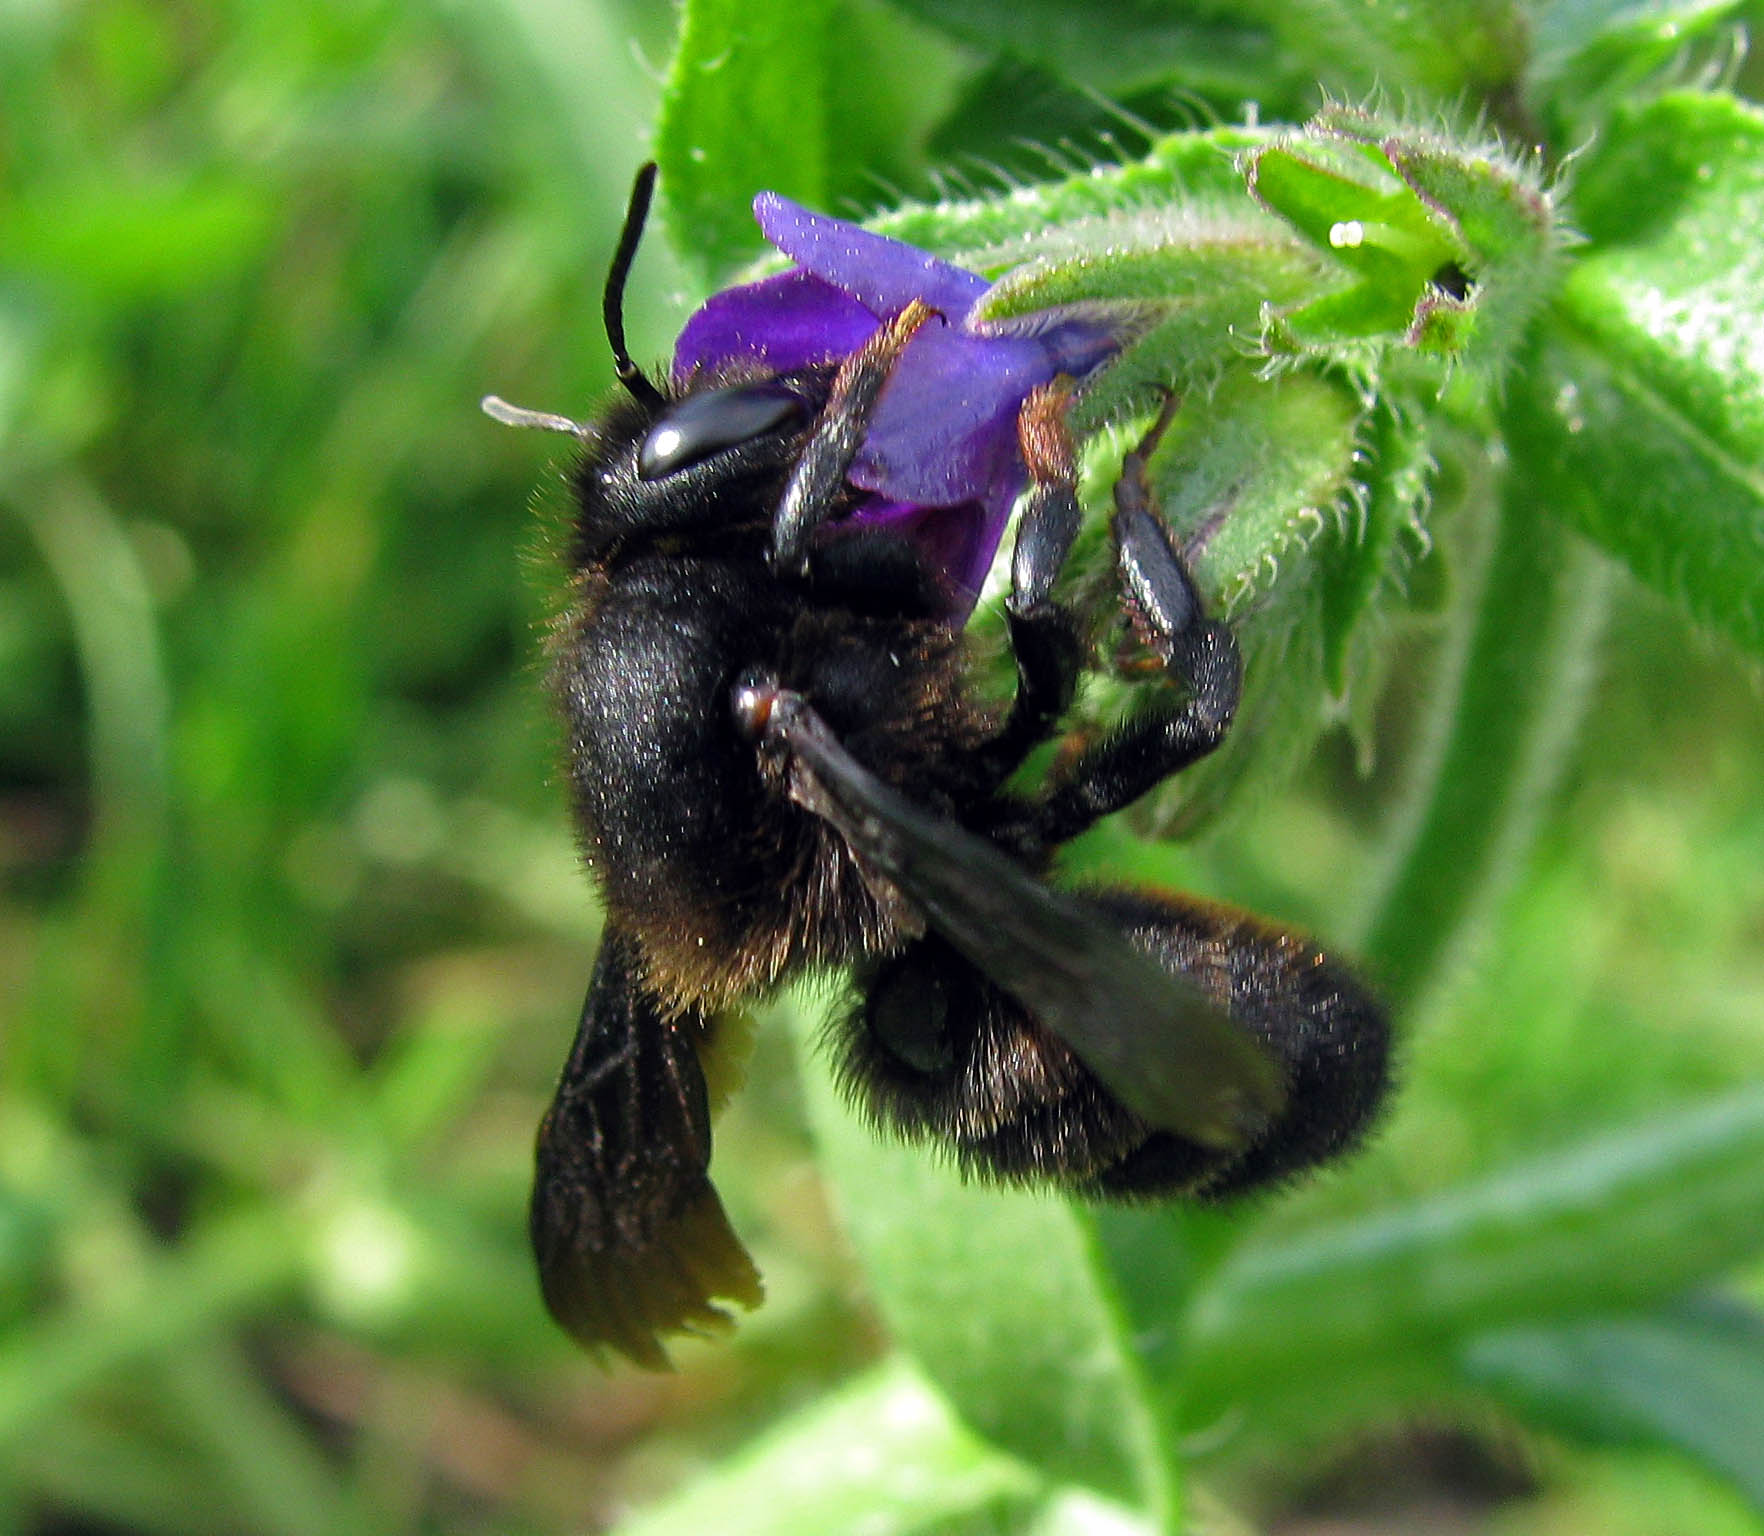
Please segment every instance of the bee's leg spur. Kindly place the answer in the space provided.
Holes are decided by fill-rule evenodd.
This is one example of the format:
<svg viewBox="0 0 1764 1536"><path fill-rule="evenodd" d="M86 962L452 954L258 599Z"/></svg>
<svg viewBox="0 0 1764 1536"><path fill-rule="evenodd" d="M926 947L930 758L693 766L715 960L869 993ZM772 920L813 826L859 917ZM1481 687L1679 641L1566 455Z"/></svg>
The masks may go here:
<svg viewBox="0 0 1764 1536"><path fill-rule="evenodd" d="M1115 733L1081 755L1069 780L1052 793L1039 811L1038 833L1049 845L1064 842L1099 820L1124 808L1173 775L1212 752L1221 743L1232 721L1241 694L1242 658L1234 635L1226 624L1209 618L1185 562L1155 506L1145 464L1173 413L1173 401L1134 451L1127 455L1114 494L1116 506L1112 526L1117 548L1123 602L1135 631L1160 659L1168 676L1183 689L1183 698L1173 708L1159 701L1139 711Z"/></svg>
<svg viewBox="0 0 1764 1536"><path fill-rule="evenodd" d="M835 375L827 402L793 470L773 518L771 564L778 573L797 576L805 573L810 536L834 510L847 473L863 442L880 393L902 352L922 325L936 312L916 299L845 360Z"/></svg>
<svg viewBox="0 0 1764 1536"><path fill-rule="evenodd" d="M1077 496L1076 452L1066 418L1072 395L1071 381L1062 376L1028 396L1018 417L1019 444L1030 475L1029 491L1018 522L1006 613L1019 680L1011 712L996 737L983 748L987 771L995 780L1005 779L1034 747L1047 739L1072 702L1082 661L1081 635L1072 613L1051 596L1083 518Z"/></svg>

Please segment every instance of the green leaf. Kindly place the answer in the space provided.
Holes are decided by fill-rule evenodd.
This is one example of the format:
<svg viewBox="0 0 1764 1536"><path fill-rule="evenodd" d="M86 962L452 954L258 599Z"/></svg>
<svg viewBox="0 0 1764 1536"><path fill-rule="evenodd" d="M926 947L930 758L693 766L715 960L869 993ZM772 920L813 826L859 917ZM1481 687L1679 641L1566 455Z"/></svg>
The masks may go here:
<svg viewBox="0 0 1764 1536"><path fill-rule="evenodd" d="M1453 103L1497 97L1516 86L1525 61L1528 32L1525 11L1511 0L1422 0L1397 6L1374 0L1265 0L1249 8L1265 12L1285 43L1304 58L1315 76L1330 93L1360 95L1373 90L1402 91L1409 101Z"/></svg>
<svg viewBox="0 0 1764 1536"><path fill-rule="evenodd" d="M1057 64L1028 62L1006 52L963 78L953 105L939 117L924 150L933 167L981 167L980 182L1035 183L1138 158L1172 126L1172 115L1190 116L1166 80L1136 92L1102 91L1066 78ZM1256 98L1268 117L1293 115L1298 106L1282 114L1274 103L1299 102L1304 86L1286 69L1272 72L1227 44L1214 51L1184 55L1177 63L1184 95L1195 92L1229 104Z"/></svg>
<svg viewBox="0 0 1764 1536"><path fill-rule="evenodd" d="M718 274L758 251L761 241L748 208L757 191L773 190L816 206L824 206L829 186L828 92L834 88L831 27L835 0L805 0L787 7L754 7L741 0L689 0L683 9L679 41L666 81L655 147L670 231L679 254L705 274Z"/></svg>
<svg viewBox="0 0 1764 1536"><path fill-rule="evenodd" d="M132 1411L85 1414L65 1413L38 1424L36 1433L12 1450L8 1459L9 1494L29 1487L33 1505L49 1506L90 1523L149 1536L232 1536L241 1530L266 1530L263 1511L246 1508L224 1469L192 1457L176 1445L175 1434L155 1422L152 1403L130 1404ZM8 1501L2 1508L13 1529L26 1528Z"/></svg>
<svg viewBox="0 0 1764 1536"><path fill-rule="evenodd" d="M823 1063L805 1059L802 1077L822 1163L889 1330L970 1426L1054 1479L1082 1484L1138 1507L1164 1508L1173 1498L1139 1361L1101 1264L1091 1223L1085 1214L1055 1196L965 1183L930 1150L881 1141L843 1105ZM799 1049L812 1055L814 1024L799 1020Z"/></svg>
<svg viewBox="0 0 1764 1536"><path fill-rule="evenodd" d="M1649 78L1683 57L1687 47L1712 36L1743 12L1743 0L1548 0L1534 11L1531 64L1532 98L1541 104L1556 125L1550 139L1558 144L1584 142L1592 129L1602 127L1612 108Z"/></svg>
<svg viewBox="0 0 1764 1536"><path fill-rule="evenodd" d="M1315 1382L1329 1379L1344 1393L1362 1376L1510 1323L1604 1315L1614 1308L1655 1305L1764 1253L1764 1091L1753 1088L1608 1133L1457 1188L1293 1237L1248 1242L1236 1250L1196 1300L1191 1360L1194 1414L1314 1393Z"/></svg>
<svg viewBox="0 0 1764 1536"><path fill-rule="evenodd" d="M878 1366L830 1398L821 1399L690 1483L683 1492L617 1528L619 1536L796 1536L861 1530L867 1536L930 1536L969 1529L997 1530L1012 1513L1020 1514L1044 1488L1027 1466L989 1447L964 1427L910 1365L897 1358Z"/></svg>
<svg viewBox="0 0 1764 1536"><path fill-rule="evenodd" d="M9 1326L46 1290L51 1277L53 1256L52 1240L56 1224L55 1216L41 1196L0 1183L0 1328Z"/></svg>
<svg viewBox="0 0 1764 1536"><path fill-rule="evenodd" d="M1119 95L1177 78L1192 86L1225 71L1232 80L1254 80L1274 64L1272 39L1266 27L1222 7L1212 16L1202 8L1171 5L1167 0L1095 0L1078 6L1067 0L902 0L903 8L983 52L1007 53L1091 88Z"/></svg>
<svg viewBox="0 0 1764 1536"><path fill-rule="evenodd" d="M1608 1318L1551 1327L1514 1328L1470 1338L1460 1355L1464 1372L1534 1423L1598 1444L1673 1449L1728 1480L1764 1512L1764 1317L1748 1308L1703 1302L1653 1316Z"/></svg>
<svg viewBox="0 0 1764 1536"><path fill-rule="evenodd" d="M763 254L762 241L748 209L758 191L774 190L819 209L843 211L874 204L892 183L924 181L922 146L957 95L967 64L955 48L887 7L847 0L808 0L802 5L751 7L732 0L687 0L664 90L656 141L661 194L676 251L707 285L725 279L735 265Z"/></svg>
<svg viewBox="0 0 1764 1536"><path fill-rule="evenodd" d="M1611 129L1610 143L1586 173L1576 202L1581 223L1597 247L1576 265L1506 403L1505 425L1515 462L1534 502L1552 509L1620 559L1642 580L1695 619L1757 653L1764 652L1764 260L1764 112L1730 98L1676 93L1630 114Z"/></svg>
<svg viewBox="0 0 1764 1536"><path fill-rule="evenodd" d="M255 1513L251 1524L267 1536L317 1536L361 1527L348 1517L334 1462L310 1439L296 1417L286 1412L286 1401L241 1344L200 1339L162 1362L152 1385L134 1384L170 1421L175 1430L209 1451L227 1481L238 1489L242 1504Z"/></svg>

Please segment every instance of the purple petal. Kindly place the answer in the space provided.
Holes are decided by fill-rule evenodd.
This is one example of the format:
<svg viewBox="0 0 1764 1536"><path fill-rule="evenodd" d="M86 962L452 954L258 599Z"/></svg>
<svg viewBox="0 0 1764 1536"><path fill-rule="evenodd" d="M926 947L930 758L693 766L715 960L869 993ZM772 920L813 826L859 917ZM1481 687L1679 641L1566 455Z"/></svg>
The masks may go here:
<svg viewBox="0 0 1764 1536"><path fill-rule="evenodd" d="M700 368L713 368L732 361L751 361L779 373L840 358L859 348L877 328L878 318L854 299L810 272L797 269L717 293L689 318L676 343L674 378L683 384Z"/></svg>
<svg viewBox="0 0 1764 1536"><path fill-rule="evenodd" d="M853 483L890 498L922 504L945 505L985 497L995 478L1016 460L1016 420L1024 398L1062 372L1081 378L1114 352L1117 340L1105 324L1088 317L1048 324L1022 335L995 333L975 335L929 323L906 349L880 398L862 448L850 475Z"/></svg>
<svg viewBox="0 0 1764 1536"><path fill-rule="evenodd" d="M757 221L772 244L799 264L794 270L716 294L688 320L676 345L674 377L683 386L698 372L736 364L778 373L846 359L915 298L937 311L895 361L847 479L869 495L850 520L856 524L894 528L920 546L929 564L952 585L952 616L958 623L970 612L1027 475L1016 436L1023 400L1061 373L1081 379L1119 349L1140 323L1125 313L1088 307L1038 313L970 326L966 317L989 286L986 280L905 244L811 212L773 193L762 193L753 204Z"/></svg>
<svg viewBox="0 0 1764 1536"><path fill-rule="evenodd" d="M1129 305L1086 305L1036 312L966 327L972 335L984 339L1032 341L1042 349L1052 376L1061 372L1079 380L1144 333L1149 319L1144 307Z"/></svg>
<svg viewBox="0 0 1764 1536"><path fill-rule="evenodd" d="M769 242L800 265L855 298L879 318L892 317L918 298L953 322L958 322L989 287L986 280L900 241L866 231L850 223L814 213L775 193L762 192L754 199L754 216Z"/></svg>
<svg viewBox="0 0 1764 1536"><path fill-rule="evenodd" d="M921 504L949 505L981 496L991 475L1015 450L1016 418L1023 398L1049 376L1038 348L1022 342L981 342L944 329L932 322L908 347L879 399L863 445L849 475L854 484L894 499Z"/></svg>

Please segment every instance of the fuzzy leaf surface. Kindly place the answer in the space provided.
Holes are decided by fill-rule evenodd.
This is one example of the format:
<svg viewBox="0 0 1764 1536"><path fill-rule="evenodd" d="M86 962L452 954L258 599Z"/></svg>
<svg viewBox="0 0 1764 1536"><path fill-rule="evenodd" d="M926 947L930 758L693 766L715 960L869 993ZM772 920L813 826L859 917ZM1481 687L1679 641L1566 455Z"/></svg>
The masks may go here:
<svg viewBox="0 0 1764 1536"><path fill-rule="evenodd" d="M823 1399L761 1436L669 1500L618 1528L619 1536L697 1536L714 1530L721 1536L814 1536L859 1529L874 1536L915 1536L964 1529L970 1519L984 1527L1022 1511L1042 1487L1030 1469L991 1448L955 1419L945 1404L907 1363L897 1358L877 1366L830 1398Z"/></svg>
<svg viewBox="0 0 1764 1536"><path fill-rule="evenodd" d="M1504 420L1518 471L1538 497L1692 618L1757 653L1764 652L1764 245L1764 112L1731 98L1676 92L1628 115L1612 129L1609 145L1586 173L1576 199L1579 221L1596 247L1576 264L1507 402Z"/></svg>
<svg viewBox="0 0 1764 1536"><path fill-rule="evenodd" d="M1476 1337L1463 1350L1465 1371L1535 1423L1595 1444L1675 1450L1726 1480L1764 1512L1764 1318L1750 1308L1702 1301L1654 1315L1600 1319L1548 1327L1517 1328Z"/></svg>
<svg viewBox="0 0 1764 1536"><path fill-rule="evenodd" d="M931 1150L882 1141L840 1099L823 1064L810 1061L803 1072L811 1123L844 1220L890 1331L969 1425L1056 1480L1078 1483L1140 1508L1169 1498L1155 1420L1124 1318L1109 1288L1090 1222L1083 1212L1057 1197L966 1183ZM814 1027L804 1024L798 1043L808 1046Z"/></svg>
<svg viewBox="0 0 1764 1536"><path fill-rule="evenodd" d="M1608 1315L1614 1307L1659 1305L1764 1253L1764 1093L1751 1088L1580 1142L1462 1186L1285 1239L1251 1240L1235 1251L1196 1299L1191 1360L1195 1412L1304 1392L1319 1378L1351 1383L1404 1356L1424 1356L1490 1330L1523 1321Z"/></svg>
<svg viewBox="0 0 1764 1536"><path fill-rule="evenodd" d="M748 209L756 192L769 189L817 206L825 200L830 182L827 98L832 0L807 0L788 9L746 6L738 0L689 0L682 12L679 42L666 79L656 147L661 187L676 248L703 273L718 274L759 250L761 241Z"/></svg>

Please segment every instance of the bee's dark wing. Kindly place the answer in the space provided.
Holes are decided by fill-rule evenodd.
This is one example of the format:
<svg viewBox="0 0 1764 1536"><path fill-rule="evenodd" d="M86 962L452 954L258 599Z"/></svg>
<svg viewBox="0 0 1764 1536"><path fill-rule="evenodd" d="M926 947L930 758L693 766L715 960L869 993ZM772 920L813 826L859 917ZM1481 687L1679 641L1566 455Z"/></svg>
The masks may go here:
<svg viewBox="0 0 1764 1536"><path fill-rule="evenodd" d="M538 1135L536 1179L530 1209L530 1230L547 1307L571 1334L590 1348L611 1347L651 1370L668 1368L661 1334L723 1332L732 1320L715 1302L719 1297L752 1308L761 1298L760 1281L749 1256L731 1229L707 1174L711 1145L709 1104L696 1046L702 1018L669 1019L642 984L633 940L609 927L604 936L573 1047Z"/></svg>
<svg viewBox="0 0 1764 1536"><path fill-rule="evenodd" d="M853 759L813 710L791 695L780 695L766 728L793 756L792 795L842 833L858 860L899 890L960 953L1061 1038L1121 1102L1152 1125L1225 1152L1248 1145L1284 1105L1284 1086L1274 1060L1192 981L1164 970L1082 900L1050 888L985 840L924 812Z"/></svg>

